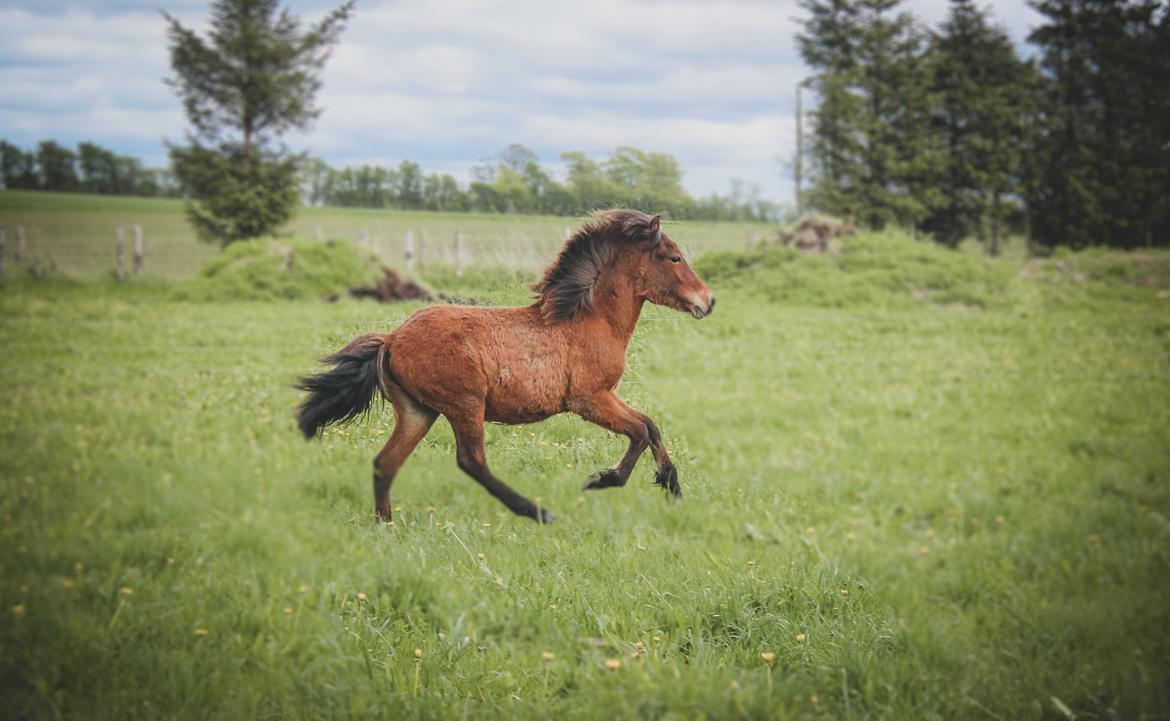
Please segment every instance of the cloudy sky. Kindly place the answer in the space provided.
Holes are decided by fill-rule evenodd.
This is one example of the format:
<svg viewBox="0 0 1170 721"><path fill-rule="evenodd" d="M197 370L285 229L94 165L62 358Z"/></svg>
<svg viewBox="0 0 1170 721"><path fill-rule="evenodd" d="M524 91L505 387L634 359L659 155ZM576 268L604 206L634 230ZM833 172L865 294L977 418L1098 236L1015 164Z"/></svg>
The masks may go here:
<svg viewBox="0 0 1170 721"><path fill-rule="evenodd" d="M599 158L623 144L676 155L685 171L684 184L693 194L726 193L732 177L758 185L765 198L789 200L788 164L794 142L793 87L806 74L793 40L801 13L794 0L659 2L628 0L557 2L553 0L362 0L325 71L319 102L326 109L309 134L288 140L336 165L417 160L427 172L449 172L465 183L472 165L514 142L527 145L556 170L561 151L580 150ZM157 9L164 8L193 28L206 26L208 0L77 0L0 0L0 136L24 148L49 137L70 146L87 139L154 165L165 165L163 138L181 140L185 123L177 101L162 81L169 73L164 23ZM1020 46L1038 16L1021 0L983 2ZM948 10L943 0L910 0L904 5L930 26L940 23ZM336 3L292 0L287 4L308 21L317 19Z"/></svg>

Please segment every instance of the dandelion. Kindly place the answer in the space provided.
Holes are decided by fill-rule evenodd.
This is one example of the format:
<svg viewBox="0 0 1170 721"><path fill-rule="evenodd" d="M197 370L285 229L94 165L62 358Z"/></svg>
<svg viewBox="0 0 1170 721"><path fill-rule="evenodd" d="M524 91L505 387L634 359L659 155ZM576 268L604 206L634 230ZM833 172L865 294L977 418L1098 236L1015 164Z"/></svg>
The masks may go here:
<svg viewBox="0 0 1170 721"><path fill-rule="evenodd" d="M433 514L436 512L436 508L433 506L428 506L427 510L429 514Z"/></svg>
<svg viewBox="0 0 1170 721"><path fill-rule="evenodd" d="M812 693L809 698L810 702L814 705L818 703L818 697L816 693Z"/></svg>
<svg viewBox="0 0 1170 721"><path fill-rule="evenodd" d="M27 585L23 584L19 587L20 594L26 594L29 592L29 588Z"/></svg>
<svg viewBox="0 0 1170 721"><path fill-rule="evenodd" d="M394 513L401 513L402 511L402 506L396 506L392 509Z"/></svg>
<svg viewBox="0 0 1170 721"><path fill-rule="evenodd" d="M920 549L920 554L924 556L929 555L931 549L927 546L922 546Z"/></svg>
<svg viewBox="0 0 1170 721"><path fill-rule="evenodd" d="M167 562L168 565L175 565L176 561L173 557L168 557Z"/></svg>
<svg viewBox="0 0 1170 721"><path fill-rule="evenodd" d="M200 627L195 629L194 635L198 637L205 637L209 635L209 630L205 628Z"/></svg>
<svg viewBox="0 0 1170 721"><path fill-rule="evenodd" d="M1001 515L997 515L995 518L995 522L1000 525L1004 524L1005 522L1005 517Z"/></svg>
<svg viewBox="0 0 1170 721"><path fill-rule="evenodd" d="M621 667L621 661L618 659L607 659L605 662L605 666L608 670L613 671L618 671Z"/></svg>
<svg viewBox="0 0 1170 721"><path fill-rule="evenodd" d="M553 661L555 658L555 653L548 651L543 651L541 655L544 662L548 663Z"/></svg>
<svg viewBox="0 0 1170 721"><path fill-rule="evenodd" d="M853 531L849 531L846 535L846 540L848 541L852 541L856 540L856 535Z"/></svg>
<svg viewBox="0 0 1170 721"><path fill-rule="evenodd" d="M483 527L486 528L490 528L492 524L488 521L484 521L486 522L483 522Z"/></svg>
<svg viewBox="0 0 1170 721"><path fill-rule="evenodd" d="M82 573L84 566L82 562L78 561L73 566L73 570L76 575Z"/></svg>
<svg viewBox="0 0 1170 721"><path fill-rule="evenodd" d="M748 560L747 563L748 568L751 569L756 565L756 561L754 560Z"/></svg>
<svg viewBox="0 0 1170 721"><path fill-rule="evenodd" d="M287 616L291 616L294 610L290 607L285 607L283 610L284 615Z"/></svg>
<svg viewBox="0 0 1170 721"><path fill-rule="evenodd" d="M803 643L807 638L805 633L797 633L794 638L799 643Z"/></svg>
<svg viewBox="0 0 1170 721"><path fill-rule="evenodd" d="M414 656L417 660L421 660L422 656L423 656L423 652L421 648L415 648L414 652Z"/></svg>
<svg viewBox="0 0 1170 721"><path fill-rule="evenodd" d="M734 692L738 690L739 689L739 685L737 681L733 679L730 683L730 690Z"/></svg>
<svg viewBox="0 0 1170 721"><path fill-rule="evenodd" d="M660 635L656 635L654 636L653 637L653 641L658 642L662 640L662 638Z"/></svg>
<svg viewBox="0 0 1170 721"><path fill-rule="evenodd" d="M849 592L847 588L840 588L839 591L840 595L844 597L849 595Z"/></svg>
<svg viewBox="0 0 1170 721"><path fill-rule="evenodd" d="M1142 657L1144 652L1143 651L1140 647L1139 648L1135 648L1133 651L1133 655L1136 657Z"/></svg>
<svg viewBox="0 0 1170 721"><path fill-rule="evenodd" d="M22 602L15 605L11 609L11 613L14 615L19 616L24 614L26 610L26 605Z"/></svg>
<svg viewBox="0 0 1170 721"><path fill-rule="evenodd" d="M119 590L121 595L127 598L131 597L135 591L131 587L125 586Z"/></svg>
<svg viewBox="0 0 1170 721"><path fill-rule="evenodd" d="M815 535L816 532L814 527L807 527L805 533L810 536Z"/></svg>
<svg viewBox="0 0 1170 721"><path fill-rule="evenodd" d="M765 652L761 652L760 655L761 660L766 664L771 664L775 661L775 656L774 652L767 651Z"/></svg>
<svg viewBox="0 0 1170 721"><path fill-rule="evenodd" d="M301 584L298 589L301 594L304 594L308 592L308 586L304 584Z"/></svg>
<svg viewBox="0 0 1170 721"><path fill-rule="evenodd" d="M554 604L549 604L548 608L551 610L557 610L558 608L557 604L553 603Z"/></svg>
<svg viewBox="0 0 1170 721"><path fill-rule="evenodd" d="M1101 538L1099 534L1094 533L1088 536L1088 543L1092 545L1096 545L1100 543Z"/></svg>
<svg viewBox="0 0 1170 721"><path fill-rule="evenodd" d="M934 530L932 529L928 529L925 533L926 538L931 539L935 538L936 534Z"/></svg>
<svg viewBox="0 0 1170 721"><path fill-rule="evenodd" d="M71 579L64 579L63 584L64 588L71 589L75 586L75 582Z"/></svg>
<svg viewBox="0 0 1170 721"><path fill-rule="evenodd" d="M483 553L477 553L477 558L482 561L485 560L485 554Z"/></svg>
<svg viewBox="0 0 1170 721"><path fill-rule="evenodd" d="M362 603L366 602L367 598L366 594L360 591L357 595L357 600L361 603Z"/></svg>
<svg viewBox="0 0 1170 721"><path fill-rule="evenodd" d="M390 520L385 522L385 526L388 528L394 528L394 521Z"/></svg>

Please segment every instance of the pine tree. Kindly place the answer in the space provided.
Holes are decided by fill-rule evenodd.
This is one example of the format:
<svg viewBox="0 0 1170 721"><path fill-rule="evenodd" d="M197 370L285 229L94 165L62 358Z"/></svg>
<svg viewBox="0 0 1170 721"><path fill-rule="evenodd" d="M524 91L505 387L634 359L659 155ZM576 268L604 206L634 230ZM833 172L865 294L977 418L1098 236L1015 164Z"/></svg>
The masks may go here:
<svg viewBox="0 0 1170 721"><path fill-rule="evenodd" d="M800 5L809 15L802 23L802 32L797 35L797 43L805 63L815 71L811 84L819 99L816 109L811 112L813 131L808 153L812 180L807 196L810 206L840 217L853 217L860 211L861 201L857 193L861 178L861 100L853 91L859 69L857 62L859 28L858 9L856 0L801 0Z"/></svg>
<svg viewBox="0 0 1170 721"><path fill-rule="evenodd" d="M988 22L987 16L969 0L952 0L950 15L933 42L930 55L934 90L936 94L935 123L944 141L945 167L939 179L940 204L922 226L938 240L950 246L967 236L986 237L990 254L999 254L1006 211L1004 201L1020 192L1026 133L1034 89L1030 67L1018 59L1008 35Z"/></svg>
<svg viewBox="0 0 1170 721"><path fill-rule="evenodd" d="M1081 247L1096 244L1126 246L1170 244L1170 13L1153 0L1044 0L1033 5L1048 21L1029 37L1041 50L1041 64L1047 79L1049 109L1037 135L1038 156L1035 171L1029 182L1028 197L1031 224L1036 240L1042 244Z"/></svg>
<svg viewBox="0 0 1170 721"><path fill-rule="evenodd" d="M302 33L297 17L279 6L279 0L214 0L211 27L206 40L166 13L173 77L168 82L181 99L192 128L186 145L169 147L175 173L189 195L188 217L202 238L227 243L272 232L289 219L300 198L298 172L306 157L272 146L282 134L292 129L305 130L320 113L313 100L320 87L319 73L352 10L354 0L350 0Z"/></svg>
<svg viewBox="0 0 1170 721"><path fill-rule="evenodd" d="M867 226L879 228L896 223L914 230L937 202L937 176L943 158L938 135L932 131L930 119L933 106L928 65L925 60L925 36L909 13L894 12L902 0L859 0L860 41L857 52L858 65L857 86L862 99L861 127L864 138L860 155L863 169L858 195L862 205L857 220Z"/></svg>

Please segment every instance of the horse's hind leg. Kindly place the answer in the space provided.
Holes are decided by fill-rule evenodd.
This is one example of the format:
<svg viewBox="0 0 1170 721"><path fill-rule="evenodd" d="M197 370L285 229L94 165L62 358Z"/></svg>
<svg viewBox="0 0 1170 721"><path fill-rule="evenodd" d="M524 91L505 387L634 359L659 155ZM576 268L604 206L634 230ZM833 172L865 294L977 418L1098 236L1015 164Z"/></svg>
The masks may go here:
<svg viewBox="0 0 1170 721"><path fill-rule="evenodd" d="M394 429L388 441L375 458L373 478L376 516L383 521L391 521L390 490L396 474L417 445L428 432L437 416L434 411L420 404L395 385L389 389L396 418Z"/></svg>
<svg viewBox="0 0 1170 721"><path fill-rule="evenodd" d="M460 468L478 482L496 498L518 515L529 517L540 523L551 523L554 519L553 515L518 493L491 473L486 461L484 442L483 413L481 408L477 414L470 414L466 417L457 417L447 416L456 437L457 449L457 461Z"/></svg>

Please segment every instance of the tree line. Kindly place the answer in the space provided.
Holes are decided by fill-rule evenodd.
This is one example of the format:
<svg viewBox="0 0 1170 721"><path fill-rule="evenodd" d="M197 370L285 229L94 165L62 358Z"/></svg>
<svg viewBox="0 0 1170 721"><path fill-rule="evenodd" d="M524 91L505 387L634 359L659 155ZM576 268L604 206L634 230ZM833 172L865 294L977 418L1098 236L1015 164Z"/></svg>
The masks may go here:
<svg viewBox="0 0 1170 721"><path fill-rule="evenodd" d="M497 154L494 158L472 167L472 181L465 187L449 174L425 174L417 162L403 161L395 168L372 165L335 168L316 158L306 166L303 187L305 202L314 205L444 211L466 211L577 216L600 207L645 207L682 219L771 221L779 218L785 209L760 197L759 189L733 180L731 193L695 199L681 185L683 171L674 156L627 147L617 148L608 158L598 161L577 150L560 155L567 167L566 181L559 182L531 149L514 143Z"/></svg>
<svg viewBox="0 0 1170 721"><path fill-rule="evenodd" d="M819 97L806 156L814 171L802 193L811 207L873 227L898 225L926 233L949 246L971 236L984 240L994 255L1007 228L1026 233L1036 246L1170 246L1170 11L1156 0L1032 0L1043 21L1027 38L1036 56L1023 59L1005 32L970 0L952 0L948 18L936 29L926 28L909 12L898 10L902 0L801 0L806 16L796 40L803 58L814 74L807 82Z"/></svg>
<svg viewBox="0 0 1170 721"><path fill-rule="evenodd" d="M80 142L75 151L52 140L41 141L34 149L25 150L0 138L0 178L4 188L97 193L106 194L168 197L178 197L181 189L170 169L148 168L137 158L117 154L92 142Z"/></svg>

